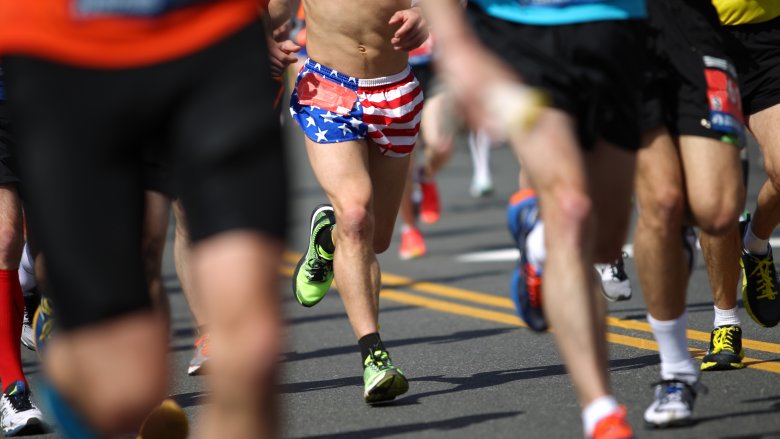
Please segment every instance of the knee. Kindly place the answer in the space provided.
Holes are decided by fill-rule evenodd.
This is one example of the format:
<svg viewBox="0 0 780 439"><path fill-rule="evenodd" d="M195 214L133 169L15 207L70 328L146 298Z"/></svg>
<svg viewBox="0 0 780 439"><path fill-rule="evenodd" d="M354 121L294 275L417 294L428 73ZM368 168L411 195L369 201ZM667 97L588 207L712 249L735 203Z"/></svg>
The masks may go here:
<svg viewBox="0 0 780 439"><path fill-rule="evenodd" d="M654 229L662 229L671 227L675 227L681 223L683 218L685 202L685 196L682 188L670 186L666 187L661 187L652 192L649 198L642 200L639 211L643 223Z"/></svg>
<svg viewBox="0 0 780 439"><path fill-rule="evenodd" d="M772 185L776 192L780 192L780 164L773 163L771 160L767 160L765 164L765 169L767 176L768 180Z"/></svg>
<svg viewBox="0 0 780 439"><path fill-rule="evenodd" d="M592 202L590 198L584 191L577 188L563 188L553 192L552 196L549 200L541 199L540 204L543 210L543 218L549 233L558 236L564 237L567 233L574 232L576 236L580 236L592 214Z"/></svg>
<svg viewBox="0 0 780 439"><path fill-rule="evenodd" d="M370 240L373 229L373 218L366 206L353 205L337 211L337 225L336 229L339 237L351 241L357 241L366 242Z"/></svg>
<svg viewBox="0 0 780 439"><path fill-rule="evenodd" d="M717 236L722 235L728 232L737 225L741 204L736 196L732 199L725 198L717 199L712 199L708 201L692 202L691 209L696 223L702 231L708 234Z"/></svg>

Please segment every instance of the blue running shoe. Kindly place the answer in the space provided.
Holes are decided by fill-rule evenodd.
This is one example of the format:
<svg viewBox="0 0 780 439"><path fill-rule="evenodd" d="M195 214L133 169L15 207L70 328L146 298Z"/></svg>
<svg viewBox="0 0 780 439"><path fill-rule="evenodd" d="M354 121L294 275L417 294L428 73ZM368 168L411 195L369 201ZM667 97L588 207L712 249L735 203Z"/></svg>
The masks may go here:
<svg viewBox="0 0 780 439"><path fill-rule="evenodd" d="M35 312L32 324L35 346L39 356L45 349L46 343L53 334L55 321L53 308L49 299L45 297L42 297L40 304Z"/></svg>
<svg viewBox="0 0 780 439"><path fill-rule="evenodd" d="M516 193L510 200L507 213L507 220L510 232L515 240L516 245L520 252L519 262L513 273L510 288L510 294L519 315L532 330L539 332L547 330L548 326L543 313L542 302L542 270L529 263L526 257L525 247L527 236L539 219L538 199L532 190L524 190Z"/></svg>

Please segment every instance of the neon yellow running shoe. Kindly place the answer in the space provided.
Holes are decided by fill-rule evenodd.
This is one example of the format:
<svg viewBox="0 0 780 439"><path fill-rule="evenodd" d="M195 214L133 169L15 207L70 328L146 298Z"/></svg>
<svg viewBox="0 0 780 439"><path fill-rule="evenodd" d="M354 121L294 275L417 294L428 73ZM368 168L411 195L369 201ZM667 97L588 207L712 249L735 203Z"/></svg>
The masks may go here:
<svg viewBox="0 0 780 439"><path fill-rule="evenodd" d="M742 331L740 327L735 325L724 325L716 328L711 332L711 336L709 348L703 359L701 366L701 371L711 371L741 369L745 367L742 361L744 357L744 352L742 346Z"/></svg>
<svg viewBox="0 0 780 439"><path fill-rule="evenodd" d="M307 250L298 263L292 278L292 288L297 301L303 306L311 307L319 303L329 290L333 279L333 254L329 254L316 243L317 236L324 229L336 224L334 209L331 205L324 204L316 207L311 215L310 238Z"/></svg>
<svg viewBox="0 0 780 439"><path fill-rule="evenodd" d="M376 350L368 356L364 362L364 398L367 403L379 403L392 400L408 391L409 385L407 380L402 371L393 365L388 352L384 350Z"/></svg>

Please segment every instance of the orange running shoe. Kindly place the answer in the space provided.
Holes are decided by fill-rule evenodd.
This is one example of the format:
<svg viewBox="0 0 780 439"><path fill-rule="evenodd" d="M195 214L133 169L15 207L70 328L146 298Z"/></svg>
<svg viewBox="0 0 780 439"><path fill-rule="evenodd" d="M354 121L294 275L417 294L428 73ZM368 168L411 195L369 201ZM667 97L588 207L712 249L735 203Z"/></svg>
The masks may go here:
<svg viewBox="0 0 780 439"><path fill-rule="evenodd" d="M435 180L425 181L421 180L419 184L422 192L422 198L420 206L420 218L424 223L431 224L438 222L440 218L440 204L438 190Z"/></svg>
<svg viewBox="0 0 780 439"><path fill-rule="evenodd" d="M209 348L210 338L208 333L200 336L195 343L195 352L188 366L188 375L192 376L206 374L206 364L209 358Z"/></svg>
<svg viewBox="0 0 780 439"><path fill-rule="evenodd" d="M413 227L410 227L403 231L401 237L401 242L399 254L400 259L407 260L420 257L426 254L427 251L423 236L417 228Z"/></svg>
<svg viewBox="0 0 780 439"><path fill-rule="evenodd" d="M631 428L626 419L626 410L624 406L621 406L611 414L603 418L597 423L593 432L592 439L632 439L635 437Z"/></svg>

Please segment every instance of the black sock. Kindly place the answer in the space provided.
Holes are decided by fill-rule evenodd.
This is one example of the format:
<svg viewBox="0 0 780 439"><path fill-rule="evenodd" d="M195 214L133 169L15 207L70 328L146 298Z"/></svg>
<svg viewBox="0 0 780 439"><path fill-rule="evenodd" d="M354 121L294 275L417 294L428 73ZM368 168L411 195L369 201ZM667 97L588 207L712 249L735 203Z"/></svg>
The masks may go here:
<svg viewBox="0 0 780 439"><path fill-rule="evenodd" d="M335 249L332 238L332 225L331 227L327 227L320 230L315 239L316 244L322 248L326 252L330 254L334 253Z"/></svg>
<svg viewBox="0 0 780 439"><path fill-rule="evenodd" d="M370 354L377 350L384 350L383 344L378 333L374 333L368 334L359 339L358 343L361 351L361 358L364 365L366 360L370 355Z"/></svg>

